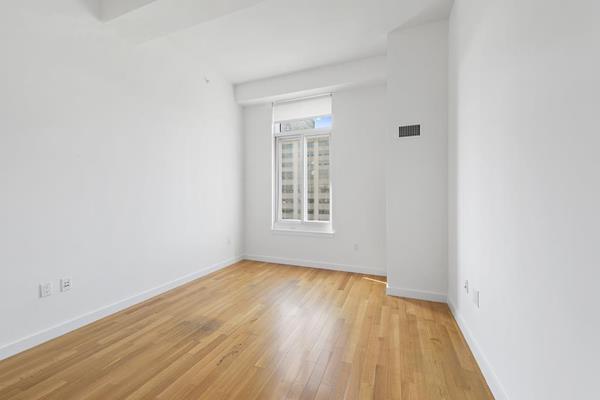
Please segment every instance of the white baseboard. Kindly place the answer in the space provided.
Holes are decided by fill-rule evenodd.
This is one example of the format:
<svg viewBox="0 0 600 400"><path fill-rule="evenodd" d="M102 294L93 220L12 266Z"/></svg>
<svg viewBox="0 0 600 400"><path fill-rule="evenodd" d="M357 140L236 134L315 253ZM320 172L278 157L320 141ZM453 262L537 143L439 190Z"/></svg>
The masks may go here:
<svg viewBox="0 0 600 400"><path fill-rule="evenodd" d="M392 287L388 285L386 289L387 295L422 300L438 302L447 303L447 298L446 294L438 293L434 292L417 290L401 288L396 287Z"/></svg>
<svg viewBox="0 0 600 400"><path fill-rule="evenodd" d="M358 273L382 276L386 276L386 271L383 269L376 269L367 267L334 263L304 260L283 258L277 257L253 255L245 255L244 258L248 260L255 261L289 265L305 267L309 267L340 271Z"/></svg>
<svg viewBox="0 0 600 400"><path fill-rule="evenodd" d="M164 284L137 294L114 303L100 308L70 320L61 323L6 345L0 346L0 360L4 359L55 338L93 322L122 310L177 287L209 274L230 265L242 260L241 255L206 267L200 270L184 276Z"/></svg>
<svg viewBox="0 0 600 400"><path fill-rule="evenodd" d="M481 348L463 319L451 301L448 301L448 305L453 315L479 366L486 381L496 400L509 400L504 389L487 358L483 353Z"/></svg>

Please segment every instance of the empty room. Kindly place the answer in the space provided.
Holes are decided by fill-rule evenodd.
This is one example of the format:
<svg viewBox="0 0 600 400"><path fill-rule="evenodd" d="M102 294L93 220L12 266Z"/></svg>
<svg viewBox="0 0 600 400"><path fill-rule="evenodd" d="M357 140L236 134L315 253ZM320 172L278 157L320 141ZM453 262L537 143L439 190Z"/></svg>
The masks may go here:
<svg viewBox="0 0 600 400"><path fill-rule="evenodd" d="M597 378L600 367L600 205L600 1L589 0L1 0L0 17L0 400L240 399L511 400L600 400Z"/></svg>

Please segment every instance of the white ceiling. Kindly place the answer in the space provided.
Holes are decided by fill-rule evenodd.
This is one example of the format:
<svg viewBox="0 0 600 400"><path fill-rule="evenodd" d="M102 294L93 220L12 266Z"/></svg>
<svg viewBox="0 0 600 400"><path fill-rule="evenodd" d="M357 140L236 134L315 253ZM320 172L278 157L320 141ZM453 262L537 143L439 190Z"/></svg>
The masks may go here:
<svg viewBox="0 0 600 400"><path fill-rule="evenodd" d="M233 82L238 83L371 56L385 54L387 33L399 27L417 24L447 17L453 0L151 0L120 0L120 8L114 8L114 0L102 0L106 15L111 19L107 24L117 30L122 36L137 42L168 40L171 45L185 52L187 56L207 60ZM131 3L124 7L122 2Z"/></svg>

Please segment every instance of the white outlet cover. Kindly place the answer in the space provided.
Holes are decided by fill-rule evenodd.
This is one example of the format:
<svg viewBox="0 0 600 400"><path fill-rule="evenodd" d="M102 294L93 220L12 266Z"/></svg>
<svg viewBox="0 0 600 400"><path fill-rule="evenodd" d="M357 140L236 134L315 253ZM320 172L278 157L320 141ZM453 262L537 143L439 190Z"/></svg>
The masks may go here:
<svg viewBox="0 0 600 400"><path fill-rule="evenodd" d="M473 302L478 309L480 306L480 294L479 290L474 290L473 295Z"/></svg>
<svg viewBox="0 0 600 400"><path fill-rule="evenodd" d="M72 286L72 282L71 278L62 278L60 283L60 287L62 292L68 291L70 290Z"/></svg>

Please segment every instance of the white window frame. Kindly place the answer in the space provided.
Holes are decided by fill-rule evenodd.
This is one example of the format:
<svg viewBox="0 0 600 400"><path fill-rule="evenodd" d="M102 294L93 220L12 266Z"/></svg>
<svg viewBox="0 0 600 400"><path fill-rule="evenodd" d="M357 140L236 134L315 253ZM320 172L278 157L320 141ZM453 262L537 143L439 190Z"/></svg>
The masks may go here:
<svg viewBox="0 0 600 400"><path fill-rule="evenodd" d="M332 128L306 129L283 132L274 132L275 124L282 122L299 121L314 118L323 117L326 115L320 115L316 116L308 116L304 118L282 121L274 121L272 126L273 132L272 144L273 156L273 212L272 229L274 232L314 234L321 235L331 235L334 233L333 226L333 194L332 173L333 115L332 117ZM310 221L307 219L308 215L307 158L307 139L317 137L322 137L325 136L329 138L329 221ZM302 147L302 209L303 220L283 220L281 217L282 212L280 202L280 195L282 188L282 184L280 171L281 161L281 153L279 147L282 139L299 139Z"/></svg>

